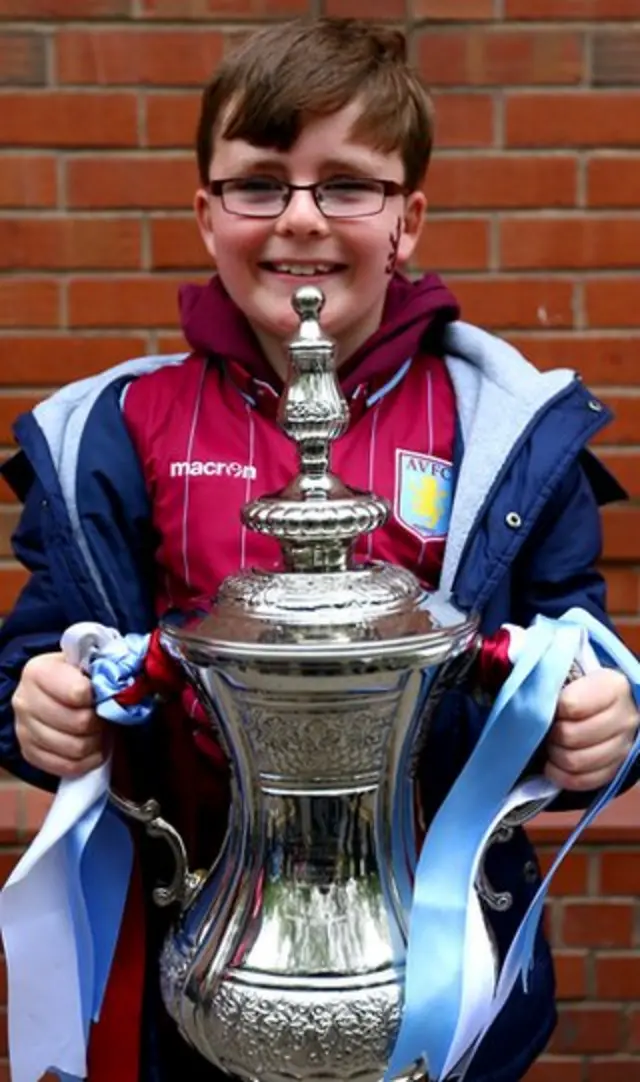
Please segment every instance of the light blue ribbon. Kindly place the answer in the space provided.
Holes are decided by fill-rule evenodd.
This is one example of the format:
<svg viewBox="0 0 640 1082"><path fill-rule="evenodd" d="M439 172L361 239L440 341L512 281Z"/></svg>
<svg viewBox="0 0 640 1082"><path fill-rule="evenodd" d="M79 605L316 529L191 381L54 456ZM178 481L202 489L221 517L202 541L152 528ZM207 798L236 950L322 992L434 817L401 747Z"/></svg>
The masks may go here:
<svg viewBox="0 0 640 1082"><path fill-rule="evenodd" d="M404 1007L400 1030L388 1068L387 1079L424 1060L432 1079L440 1080L453 1041L461 1009L466 910L477 852L503 803L546 736L554 717L558 698L577 653L583 628L601 659L617 666L629 679L636 702L640 704L640 664L618 639L585 611L573 609L557 622L539 616L526 634L522 653L496 701L475 749L430 826L416 869L406 960ZM525 979L532 961L535 937L548 887L555 871L582 831L618 792L640 752L640 737L610 785L597 797L557 857L518 930L500 976L491 1021L500 1012L519 974ZM403 838L394 838L399 860L404 861L407 846ZM482 1034L463 1064L467 1069Z"/></svg>
<svg viewBox="0 0 640 1082"><path fill-rule="evenodd" d="M91 1023L98 1021L114 957L128 891L133 861L133 846L128 827L109 806L106 791L72 828L65 838L69 898L80 965L79 975L84 1030L88 1044ZM142 668L149 641L149 635L129 634L110 641L85 662L85 669L92 683L96 713L101 717L116 724L137 725L147 721L155 705L152 695L135 705L123 707L113 698L130 686ZM79 1078L60 1071L51 1065L62 1082L82 1082Z"/></svg>

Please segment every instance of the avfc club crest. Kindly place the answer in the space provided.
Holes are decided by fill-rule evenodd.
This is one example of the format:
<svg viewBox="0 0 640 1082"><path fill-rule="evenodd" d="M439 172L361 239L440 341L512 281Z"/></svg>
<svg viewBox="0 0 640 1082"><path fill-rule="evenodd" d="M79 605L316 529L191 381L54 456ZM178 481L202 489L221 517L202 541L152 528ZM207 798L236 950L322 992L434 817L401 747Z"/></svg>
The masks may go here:
<svg viewBox="0 0 640 1082"><path fill-rule="evenodd" d="M436 457L397 449L396 456L395 516L406 528L423 542L444 539L448 532L453 496L453 468L451 463Z"/></svg>

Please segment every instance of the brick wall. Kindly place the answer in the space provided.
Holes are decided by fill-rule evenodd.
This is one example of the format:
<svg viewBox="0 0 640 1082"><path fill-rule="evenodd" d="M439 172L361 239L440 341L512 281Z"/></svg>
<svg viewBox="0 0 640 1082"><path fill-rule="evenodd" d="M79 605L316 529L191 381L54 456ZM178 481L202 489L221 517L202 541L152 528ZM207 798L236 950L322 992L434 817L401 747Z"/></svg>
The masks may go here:
<svg viewBox="0 0 640 1082"><path fill-rule="evenodd" d="M616 410L616 420L596 448L631 492L632 504L605 512L605 559L611 608L628 643L640 651L640 0L378 0L118 0L0 0L0 455L9 451L11 418L53 387L133 355L177 345L175 287L185 277L200 279L208 269L188 208L196 178L191 149L199 88L219 59L246 30L264 21L307 12L369 16L374 8L409 29L412 53L435 92L438 119L437 152L429 182L431 212L418 263L442 270L463 303L465 316L509 337L540 366L575 366ZM562 1021L549 1053L527 1082L636 1082L640 1075L640 935L640 803L633 794L619 803L564 870L548 915L559 964ZM43 799L4 781L0 787L0 877L4 876L42 815ZM4 488L0 492L0 613L7 611L24 577L10 557L9 539L17 509ZM559 826L543 819L534 831L546 860L557 842Z"/></svg>

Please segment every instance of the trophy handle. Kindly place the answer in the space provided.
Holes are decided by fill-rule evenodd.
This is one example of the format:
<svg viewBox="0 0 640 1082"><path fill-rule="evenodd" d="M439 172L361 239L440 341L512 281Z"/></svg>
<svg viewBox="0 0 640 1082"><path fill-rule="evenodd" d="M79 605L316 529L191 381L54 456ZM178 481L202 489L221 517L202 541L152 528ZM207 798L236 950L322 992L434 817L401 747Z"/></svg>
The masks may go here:
<svg viewBox="0 0 640 1082"><path fill-rule="evenodd" d="M509 841L517 828L523 826L549 805L549 796L538 799L533 799L512 810L498 825L489 838L484 851L476 879L476 889L480 898L491 909L498 912L506 912L511 906L514 900L509 892L496 892L491 885L484 866L487 854L492 845ZM582 660L575 659L571 667L564 686L566 686L585 675L590 665Z"/></svg>
<svg viewBox="0 0 640 1082"><path fill-rule="evenodd" d="M191 872L188 867L188 859L186 849L181 836L175 828L161 816L159 803L154 799L149 799L140 805L109 791L109 802L125 817L144 826L146 834L151 838L163 841L169 846L174 860L175 868L173 876L168 884L155 886L151 895L156 905L163 908L178 902L183 909L188 906L206 877L204 871Z"/></svg>
<svg viewBox="0 0 640 1082"><path fill-rule="evenodd" d="M493 845L508 842L513 836L515 829L522 826L534 817L548 805L548 798L531 800L509 813L499 824L490 836L486 845L478 870L475 887L480 898L490 909L496 912L507 912L513 904L513 898L510 892L500 892L494 890L485 870L485 861L489 850Z"/></svg>
<svg viewBox="0 0 640 1082"><path fill-rule="evenodd" d="M150 799L141 804L128 800L110 790L108 795L111 804L125 817L144 826L145 832L150 838L162 840L169 846L173 856L175 867L173 877L168 884L156 886L152 893L153 901L160 907L166 907L177 902L184 908L188 905L206 877L203 871L191 872L188 867L188 859L185 845L178 831L160 815L160 807L156 799ZM63 654L68 662L88 675L91 659L111 642L121 637L116 630L94 622L81 622L73 625L63 633L60 644Z"/></svg>

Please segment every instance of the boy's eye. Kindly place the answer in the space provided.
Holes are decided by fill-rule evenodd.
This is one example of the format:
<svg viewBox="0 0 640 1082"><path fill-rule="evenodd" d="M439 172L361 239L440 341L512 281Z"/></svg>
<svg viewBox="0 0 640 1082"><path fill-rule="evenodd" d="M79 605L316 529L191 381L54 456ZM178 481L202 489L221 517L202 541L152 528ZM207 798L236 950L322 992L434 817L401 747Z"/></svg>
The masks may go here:
<svg viewBox="0 0 640 1082"><path fill-rule="evenodd" d="M383 190L378 182L364 178L334 177L318 186L318 198L322 209L327 213L334 212L337 216L358 213L374 213L382 209L382 202L384 198Z"/></svg>
<svg viewBox="0 0 640 1082"><path fill-rule="evenodd" d="M275 178L252 176L253 177L240 178L227 182L227 190L232 192L253 193L257 194L264 193L270 194L275 192L280 193L286 186Z"/></svg>
<svg viewBox="0 0 640 1082"><path fill-rule="evenodd" d="M331 194L343 194L347 195L352 194L357 195L379 191L379 184L374 180L370 180L358 178L340 177L336 177L328 180L321 185L321 190Z"/></svg>

